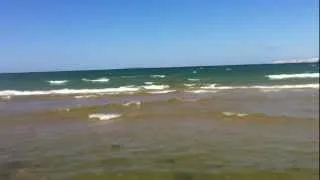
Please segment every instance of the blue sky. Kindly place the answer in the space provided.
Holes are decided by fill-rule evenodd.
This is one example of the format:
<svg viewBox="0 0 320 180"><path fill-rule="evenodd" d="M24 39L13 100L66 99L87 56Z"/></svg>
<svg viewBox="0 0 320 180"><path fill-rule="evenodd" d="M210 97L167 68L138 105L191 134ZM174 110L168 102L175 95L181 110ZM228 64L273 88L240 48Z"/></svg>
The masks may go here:
<svg viewBox="0 0 320 180"><path fill-rule="evenodd" d="M44 0L0 0L0 72L39 71L58 70L120 68L127 67L146 67L200 65L241 64L254 63L265 63L280 59L307 58L318 56L319 22L318 16L319 6L316 0Z"/></svg>

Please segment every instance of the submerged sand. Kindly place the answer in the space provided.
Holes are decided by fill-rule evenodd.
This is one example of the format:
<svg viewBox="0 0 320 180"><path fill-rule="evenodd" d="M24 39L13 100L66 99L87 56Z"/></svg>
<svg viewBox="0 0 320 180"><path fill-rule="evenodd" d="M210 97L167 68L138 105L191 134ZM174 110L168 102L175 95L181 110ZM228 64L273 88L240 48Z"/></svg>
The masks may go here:
<svg viewBox="0 0 320 180"><path fill-rule="evenodd" d="M252 92L239 91L231 92L192 95L179 93L150 95L89 97L81 99L70 97L48 97L12 99L1 103L2 115L0 119L0 179L15 179L19 178L32 179L171 179L179 180L200 179L317 179L319 175L319 139L318 92L314 91L276 92ZM89 118L93 115L120 115L113 118L102 120L98 118Z"/></svg>

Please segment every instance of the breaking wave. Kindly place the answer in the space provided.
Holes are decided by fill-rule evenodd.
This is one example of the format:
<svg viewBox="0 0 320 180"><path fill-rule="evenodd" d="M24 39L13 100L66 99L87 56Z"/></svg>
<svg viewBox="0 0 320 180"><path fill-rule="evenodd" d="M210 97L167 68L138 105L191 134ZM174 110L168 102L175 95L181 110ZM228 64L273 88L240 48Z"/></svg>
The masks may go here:
<svg viewBox="0 0 320 180"><path fill-rule="evenodd" d="M137 93L144 92L152 94L163 94L173 92L178 90L174 89L168 89L171 87L168 85L146 85L144 86L123 86L115 88L88 89L68 89L42 90L23 91L19 90L4 90L0 91L0 97L23 96L27 96L58 95L74 95L76 99L86 98L90 98L97 97L95 95L102 95L107 94L105 95L122 94L133 94ZM217 84L211 84L206 86L202 86L198 88L192 89L185 89L184 92L191 93L212 93L223 90L242 89L258 89L264 92L270 92L270 91L274 92L279 91L285 89L319 89L319 84L305 84L287 85L251 86L217 86Z"/></svg>
<svg viewBox="0 0 320 180"><path fill-rule="evenodd" d="M319 73L302 73L300 74L283 74L271 75L267 75L265 76L272 80L290 79L303 78L319 78Z"/></svg>
<svg viewBox="0 0 320 180"><path fill-rule="evenodd" d="M124 87L114 88L94 89L59 89L55 90L39 91L24 91L12 90L8 90L0 91L0 96L23 96L42 95L64 95L83 94L95 94L104 93L108 94L109 93L111 94L125 92L132 92L139 91L139 88L135 87L130 87L122 86Z"/></svg>
<svg viewBox="0 0 320 180"><path fill-rule="evenodd" d="M170 87L169 85L149 85L145 86L141 86L145 89L148 90L161 90L166 89Z"/></svg>

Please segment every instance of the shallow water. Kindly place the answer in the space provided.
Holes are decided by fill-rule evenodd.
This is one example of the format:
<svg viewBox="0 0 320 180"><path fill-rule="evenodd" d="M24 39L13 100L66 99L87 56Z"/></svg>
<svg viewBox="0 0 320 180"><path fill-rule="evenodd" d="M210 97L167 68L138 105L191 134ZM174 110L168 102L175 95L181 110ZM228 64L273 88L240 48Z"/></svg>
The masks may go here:
<svg viewBox="0 0 320 180"><path fill-rule="evenodd" d="M287 91L263 93L252 91L238 91L193 95L180 93L156 95L118 96L106 96L77 100L72 97L15 98L2 104L0 112L11 112L2 114L0 121L0 179L13 179L22 176L26 179L40 179L45 177L49 179L174 179L178 180L201 179L315 179L319 177L319 139L318 92L312 91ZM88 115L94 113L120 113L121 117L106 121L92 120L88 119ZM228 116L223 112L230 112L248 114L242 118L235 115ZM124 106L123 104L134 100L141 102L141 106L134 105Z"/></svg>

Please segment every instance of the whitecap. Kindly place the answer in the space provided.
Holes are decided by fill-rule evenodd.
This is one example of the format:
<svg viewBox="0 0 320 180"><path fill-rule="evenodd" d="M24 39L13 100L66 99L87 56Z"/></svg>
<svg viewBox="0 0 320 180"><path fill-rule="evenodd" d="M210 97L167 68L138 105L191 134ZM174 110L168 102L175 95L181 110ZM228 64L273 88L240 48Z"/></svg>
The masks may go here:
<svg viewBox="0 0 320 180"><path fill-rule="evenodd" d="M109 79L107 78L102 78L94 79L90 79L82 78L82 81L89 82L98 83L102 83L109 82Z"/></svg>
<svg viewBox="0 0 320 180"><path fill-rule="evenodd" d="M47 81L49 84L54 85L62 85L67 83L69 81L67 80L51 80Z"/></svg>
<svg viewBox="0 0 320 180"><path fill-rule="evenodd" d="M305 78L319 78L319 73L301 73L299 74L283 74L271 75L267 75L265 76L272 80L290 79Z"/></svg>
<svg viewBox="0 0 320 180"><path fill-rule="evenodd" d="M151 85L155 83L153 82L144 82L144 84L149 85Z"/></svg>
<svg viewBox="0 0 320 180"><path fill-rule="evenodd" d="M88 117L90 119L107 120L108 120L121 117L121 114L107 114L101 113L97 113L95 114L89 114Z"/></svg>
<svg viewBox="0 0 320 180"><path fill-rule="evenodd" d="M197 71L195 70L191 73L196 74L197 74Z"/></svg>
<svg viewBox="0 0 320 180"><path fill-rule="evenodd" d="M167 76L163 75L151 75L151 77L156 78L165 78Z"/></svg>
<svg viewBox="0 0 320 180"><path fill-rule="evenodd" d="M147 90L159 90L166 89L170 87L169 85L150 85L146 86L143 86L141 87Z"/></svg>

